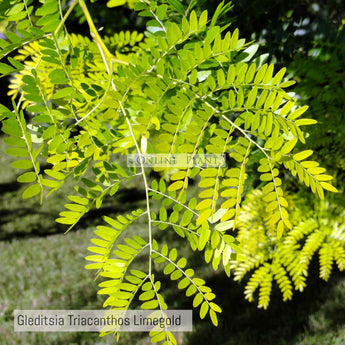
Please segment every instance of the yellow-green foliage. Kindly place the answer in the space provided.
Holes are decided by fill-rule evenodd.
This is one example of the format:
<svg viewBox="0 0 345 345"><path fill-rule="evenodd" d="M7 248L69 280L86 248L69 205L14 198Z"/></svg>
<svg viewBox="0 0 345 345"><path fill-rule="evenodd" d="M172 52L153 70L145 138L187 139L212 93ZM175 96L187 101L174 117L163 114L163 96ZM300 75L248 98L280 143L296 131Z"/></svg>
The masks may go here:
<svg viewBox="0 0 345 345"><path fill-rule="evenodd" d="M270 216L267 210L267 201L261 190L255 190L247 197L238 221L238 234L237 239L240 243L241 254L246 258L242 261L231 261L231 267L234 272L234 280L240 281L248 274L249 278L245 288L245 298L250 301L254 301L254 292L259 291L258 307L268 308L273 281L278 285L282 293L284 301L292 298L293 289L301 291L305 288L309 265L314 254L318 253L320 266L320 278L327 281L331 273L334 262L341 271L345 268L345 218L341 216L335 217L328 203L324 201L316 203L315 207L307 207L294 202L292 198L288 196L290 211L290 218L293 225L291 229L279 239L275 234L275 230L270 222Z"/></svg>
<svg viewBox="0 0 345 345"><path fill-rule="evenodd" d="M64 25L67 18L60 12L58 0L46 0L34 11L33 0L13 0L0 16L9 22L19 20L16 28L22 37L17 36L9 25L5 40L0 40L0 58L19 49L17 57L5 59L0 65L0 76L14 74L10 93L13 97L13 110L0 105L0 118L3 132L7 134L8 154L18 158L12 166L22 171L17 181L29 184L22 197L44 196L57 190L69 178L73 178L75 187L57 221L72 227L92 208L100 208L105 196L116 196L117 192L129 179L139 179L144 189L146 202L145 209L115 219L105 216L106 226L99 225L91 249L90 266L108 279L100 284L100 293L108 295L105 305L114 308L127 308L140 289L145 291L138 300L150 297L141 307L165 310L166 305L154 272L160 268L153 264L166 263L163 272L193 299L193 307L198 308L201 319L208 316L214 325L218 323L216 313L221 311L210 288L189 269L182 257L177 262L178 250L163 245L159 251L156 227L165 231L172 231L186 240L193 250L203 251L206 263L210 263L215 270L221 267L230 275L230 259L240 259L241 248L254 253L244 263L237 263L236 279L240 279L251 267L260 266L249 283L246 295L250 300L255 289L260 286L260 306L267 306L273 278L279 281L286 299L290 298L292 286L286 272L291 272L294 285L304 287L305 269L312 254L325 239L317 232L310 233L303 254L303 266L294 273L293 267L298 267L293 260L283 269L289 255L284 255L272 245L292 237L295 230L289 216L289 200L285 196L281 173L288 170L322 199L326 190L337 191L328 181L332 179L317 162L306 160L311 154L310 150L299 152L294 148L298 142L305 143L305 126L315 124L314 120L302 118L308 106L299 106L294 94L285 90L295 83L285 78L286 68L276 70L274 64L266 62L267 56L257 56L258 45L240 38L238 28L231 31L217 25L218 18L232 7L222 1L211 16L206 10L199 15L189 7L185 9L179 1L138 1L135 6L140 15L150 19L145 36L134 33L121 33L110 38L102 38L94 25L84 0L74 1L70 6L80 5L90 29L90 38L70 34ZM149 171L142 163L137 167L124 167L119 158L137 153L187 154L192 158L203 153L228 155L226 165L169 167L158 169L165 178L149 181ZM262 198L265 202L262 230L256 229L247 237L241 233L237 239L228 232L238 227L245 184L250 170L257 166L262 184ZM139 238L129 232L130 226L140 217L145 217L147 229L146 238ZM322 250L323 277L328 278L330 264L326 257L332 248L325 246ZM152 334L152 341L165 340L164 345L177 343L171 333ZM139 259L147 261L147 271L135 271L135 261ZM189 187L192 178L198 182L198 194L194 197ZM159 212L152 211L151 200L162 200ZM340 249L332 249L334 257L339 263ZM256 249L252 238L256 238L264 251ZM41 171L41 160L49 164L49 168ZM120 5L126 1L111 1L110 5ZM24 116L24 108L30 118L28 122ZM245 224L243 217L240 226L242 232Z"/></svg>
<svg viewBox="0 0 345 345"><path fill-rule="evenodd" d="M84 95L86 103L93 102L96 95L97 89L104 87L107 77L107 71L102 59L100 52L96 44L88 38L80 35L72 34L60 45L68 47L71 43L72 50L57 49L51 41L47 40L34 41L29 43L18 50L19 54L15 56L15 60L23 63L24 69L19 73L13 75L10 82L8 95L16 98L24 85L23 76L28 75L33 68L37 70L38 78L44 89L45 94L48 99L53 95L53 93L60 89L60 84L71 84L76 89L81 89L85 91ZM133 32L126 31L118 33L111 37L104 37L104 41L114 53L118 59L124 62L130 61L130 54L138 50L137 43L141 41L144 35ZM24 94L22 108L26 108L31 103ZM42 47L50 46L49 56L45 56L46 51L42 51ZM57 61L53 58L57 58L63 69L56 69L54 65ZM67 79L65 74L64 69L68 69ZM132 48L128 51L126 48Z"/></svg>

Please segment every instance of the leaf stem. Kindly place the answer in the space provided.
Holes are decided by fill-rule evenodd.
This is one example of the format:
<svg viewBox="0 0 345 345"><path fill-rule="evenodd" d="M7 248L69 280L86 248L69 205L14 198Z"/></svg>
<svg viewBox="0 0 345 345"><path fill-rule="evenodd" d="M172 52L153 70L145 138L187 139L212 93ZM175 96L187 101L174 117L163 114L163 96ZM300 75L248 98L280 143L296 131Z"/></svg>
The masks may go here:
<svg viewBox="0 0 345 345"><path fill-rule="evenodd" d="M104 43L98 32L97 28L95 26L84 0L78 0L83 12L89 26L90 32L91 37L93 38L100 50L104 55L108 63L107 66L109 67L110 62L112 61L114 62L128 65L128 62L117 59L114 55L110 53L110 52Z"/></svg>
<svg viewBox="0 0 345 345"><path fill-rule="evenodd" d="M56 36L57 34L60 30L64 24L67 19L74 8L78 1L79 0L74 0L73 2L64 16L61 21L59 25L56 29L54 33Z"/></svg>

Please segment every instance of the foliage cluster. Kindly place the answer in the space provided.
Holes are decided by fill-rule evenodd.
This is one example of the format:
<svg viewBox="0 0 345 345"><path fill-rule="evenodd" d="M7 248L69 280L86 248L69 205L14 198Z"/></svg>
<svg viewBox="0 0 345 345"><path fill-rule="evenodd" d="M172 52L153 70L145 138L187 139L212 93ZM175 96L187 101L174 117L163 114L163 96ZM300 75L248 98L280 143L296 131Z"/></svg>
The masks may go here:
<svg viewBox="0 0 345 345"><path fill-rule="evenodd" d="M319 276L326 281L328 281L334 262L341 271L345 269L344 226L345 222L344 214L337 214L338 209L326 201L312 201L310 205L305 205L305 199L288 198L293 228L283 238L277 238L268 220L267 201L262 191L254 190L246 199L240 218L237 239L240 243L240 247L247 259L245 262L233 261L231 265L234 270L234 280L241 281L249 271L253 271L246 285L245 296L249 301L253 301L255 291L259 290L258 306L266 309L269 303L272 289L272 282L276 282L282 293L284 301L291 299L294 289L303 291L306 286L306 280L311 262L315 253L319 253L319 263L320 267Z"/></svg>
<svg viewBox="0 0 345 345"><path fill-rule="evenodd" d="M23 198L49 195L57 190L69 179L76 185L57 221L72 228L91 209L100 208L106 195L116 196L121 187L132 179L139 179L144 186L147 207L114 218L104 215L104 224L97 226L87 269L98 269L98 274L106 279L99 284L99 294L108 295L103 307L126 310L137 295L143 309L159 309L162 313L167 307L156 272L164 272L187 297L192 297L194 306L202 319L208 315L214 325L218 324L217 314L222 310L214 301L215 295L203 279L198 278L177 249L157 242L159 230L172 231L185 240L194 251L202 251L206 261L216 270L222 267L228 276L232 265L244 273L257 264L261 265L248 284L247 296L250 300L256 288L261 285L259 305L264 307L268 304L272 277L277 280L286 299L291 296L291 283L283 270L297 258L307 258L297 273L289 272L296 287L303 288L305 272L311 256L323 242L332 244L320 247L322 276L327 279L333 257L342 269L344 250L337 252L338 242L329 240L331 234L313 241L318 231L300 224L297 236L293 219L289 214L289 198L285 196L283 174L289 171L323 200L324 190L337 191L330 183L331 178L317 162L309 160L312 150L296 150L297 143L304 144L308 133L305 126L316 124L315 120L301 117L309 107L298 105L296 95L288 89L295 83L285 77L286 68L278 69L267 62L268 54L256 56L258 45L240 38L238 29L227 31L229 24L218 26L218 19L230 10L231 5L221 2L211 17L206 10L199 14L190 6L185 9L179 1L138 1L133 8L143 17L148 18L145 34L129 31L102 38L96 29L84 0L74 1L65 14L59 0L45 0L36 10L30 0L7 0L0 6L0 17L10 23L5 38L0 40L0 76L14 75L9 93L13 98L13 110L0 106L1 130L9 136L4 140L10 147L5 152L18 159L11 164L22 171L17 182L29 184L23 193ZM207 153L228 155L227 166L205 167L196 166L153 168L160 178L151 178L150 171L142 165L137 169L120 165L120 157L132 154L152 153L200 155ZM257 171L260 179L262 216L265 225L250 231L249 237L241 230L251 228L241 212L244 187L250 171ZM64 25L70 13L78 3L90 29L91 38L70 34ZM245 250L255 232L277 243L273 254L259 253L259 258ZM177 343L172 333L166 329L160 332L151 331L152 342ZM143 217L147 218L147 231L143 237L132 234L130 225ZM139 270L134 266L139 254L147 259L147 268ZM309 236L302 250L297 243L301 233ZM161 200L160 212L153 212L151 200ZM190 191L191 181L197 181L199 190L196 197ZM277 250L279 243L287 252L293 247L296 257ZM110 1L109 6L120 5L126 1ZM42 171L42 160L50 165ZM18 55L10 56L18 49ZM309 243L312 248L304 250Z"/></svg>

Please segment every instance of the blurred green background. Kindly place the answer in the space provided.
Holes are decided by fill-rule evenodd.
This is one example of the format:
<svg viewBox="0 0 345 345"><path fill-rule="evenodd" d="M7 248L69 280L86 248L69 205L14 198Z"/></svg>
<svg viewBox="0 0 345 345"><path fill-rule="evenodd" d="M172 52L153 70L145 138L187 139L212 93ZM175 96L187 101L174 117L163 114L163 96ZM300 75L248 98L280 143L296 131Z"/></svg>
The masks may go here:
<svg viewBox="0 0 345 345"><path fill-rule="evenodd" d="M71 186L66 185L57 193L47 198L41 207L37 200L21 200L22 187L15 181L19 172L10 167L11 158L5 155L6 146L0 136L0 324L1 344L59 345L66 344L113 344L117 341L113 337L99 338L97 333L13 333L13 309L102 309L103 297L97 295L97 287L93 272L84 270L87 248L95 225L100 223L102 214L113 216L141 207L144 202L144 196L135 182L127 185L116 200L106 199L101 209L92 212L71 232L64 234L65 228L54 221L66 201L66 195ZM341 213L344 209L345 165L345 6L344 0L312 1L237 0L224 22L232 22L230 30L239 27L241 36L249 40L257 40L261 45L261 53L269 53L271 59L281 67L287 65L289 74L299 82L294 89L302 103L311 105L307 116L317 119L319 123L310 130L307 146L315 151L317 160L334 176L339 193L328 197ZM180 254L188 257L191 263L212 287L223 310L219 327L214 329L207 320L202 322L195 318L194 332L177 336L181 344L260 345L330 345L345 344L345 274L335 271L327 284L318 278L318 263L316 258L312 263L306 289L303 293L295 292L292 301L282 303L279 289L274 289L270 305L267 311L257 309L256 304L245 301L243 295L244 283L238 284L227 278L223 272L215 272L204 265L202 256L198 253L192 253L182 244L176 243L181 249ZM106 9L104 0L90 4L90 10L101 33L108 34L124 30L143 30L145 26L144 20L127 8ZM175 295L176 286L165 281L167 303L172 308L190 309L191 303L180 294L177 301ZM121 335L119 344L150 344L147 334L131 333ZM69 31L85 34L87 28L78 9L68 21ZM219 1L195 1L197 10L208 9L212 14ZM293 180L288 180L290 193L298 193L300 198L305 196L302 187ZM2 101L7 103L6 96L7 80L0 79ZM145 224L134 223L131 230L139 234L145 230ZM172 242L177 240L173 234L161 232L162 240Z"/></svg>

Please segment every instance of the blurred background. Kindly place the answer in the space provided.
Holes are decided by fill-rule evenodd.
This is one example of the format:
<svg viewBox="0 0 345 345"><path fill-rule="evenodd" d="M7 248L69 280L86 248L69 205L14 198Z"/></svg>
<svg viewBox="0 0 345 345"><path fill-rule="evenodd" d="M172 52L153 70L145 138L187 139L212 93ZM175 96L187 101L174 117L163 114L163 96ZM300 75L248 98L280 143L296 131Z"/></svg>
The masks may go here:
<svg viewBox="0 0 345 345"><path fill-rule="evenodd" d="M54 221L66 202L66 196L71 186L67 185L47 199L42 207L33 199L22 201L21 196L23 186L16 182L18 172L10 166L11 158L4 154L6 147L0 135L0 324L1 344L60 345L64 344L97 345L113 344L117 341L113 337L101 338L95 333L13 333L13 309L102 309L103 297L97 295L97 283L92 272L84 269L88 246L95 225L101 223L102 214L115 216L125 211L136 209L144 205L144 195L136 183L128 184L116 200L106 199L101 209L91 212L69 234L64 234L66 228ZM254 40L260 44L260 53L269 53L271 61L277 63L278 67L288 66L288 74L298 82L293 89L301 103L311 106L305 117L318 119L319 124L309 129L307 147L315 151L314 159L320 162L335 179L335 184L340 192L334 195L327 194L327 201L335 212L342 213L344 209L345 163L345 2L341 0L318 1L314 0L237 0L223 21L231 24L230 29L239 28L241 36L249 41ZM181 344L254 345L345 345L345 274L335 270L327 284L319 278L318 258L314 258L308 278L307 287L303 293L295 292L291 301L283 302L278 287L274 288L269 308L265 310L258 309L255 303L246 302L243 294L245 281L239 284L230 279L222 272L216 272L204 265L202 256L177 243L176 236L161 232L162 241L167 241L181 247L180 254L188 257L191 264L213 289L223 310L218 328L213 328L209 322L195 319L194 332L178 336ZM107 8L104 1L100 0L88 6L98 28L102 28L101 33L106 35L123 30L144 31L145 21L128 8ZM166 299L170 308L190 309L191 303L181 295L175 299L175 285L166 282ZM86 23L82 19L81 12L77 7L68 23L69 31L84 34L88 31ZM149 338L144 334L122 334L119 344L150 344ZM286 178L289 192L309 202L310 193L294 180ZM195 1L198 12L207 8L212 14L219 2L212 0ZM0 82L1 102L10 103L6 97L8 80L2 78ZM133 223L134 230L139 234L145 230L145 224Z"/></svg>

